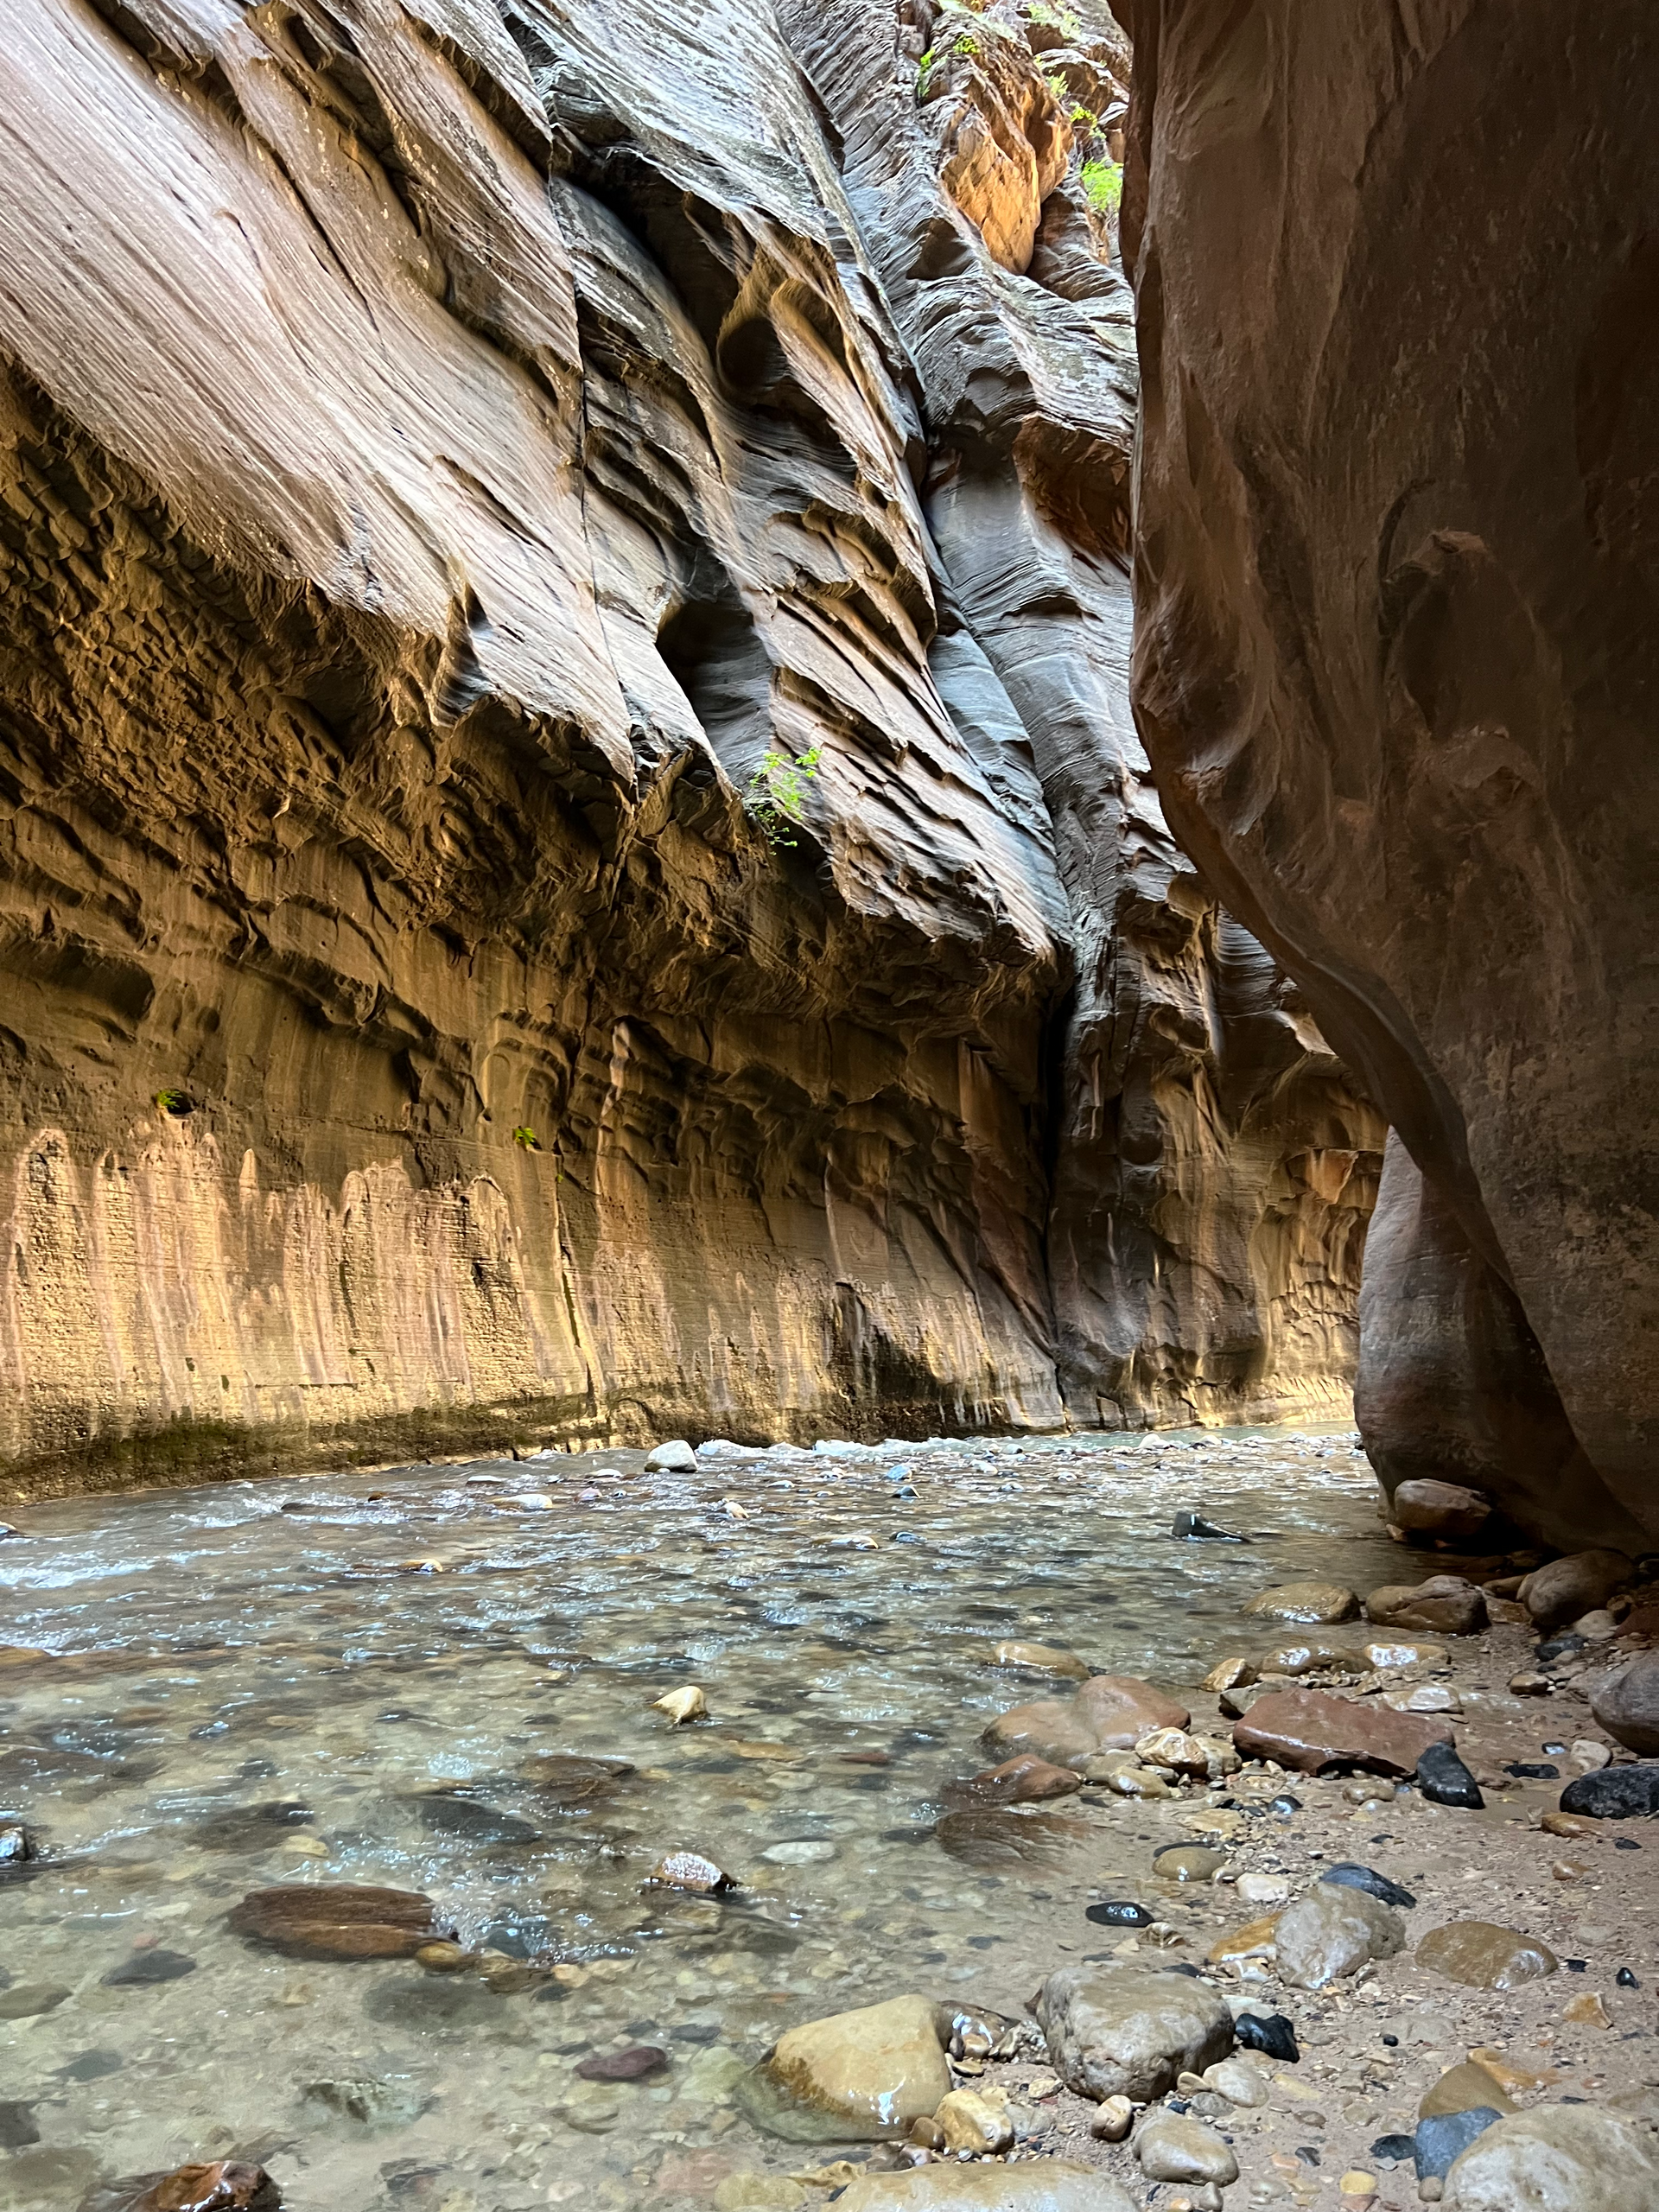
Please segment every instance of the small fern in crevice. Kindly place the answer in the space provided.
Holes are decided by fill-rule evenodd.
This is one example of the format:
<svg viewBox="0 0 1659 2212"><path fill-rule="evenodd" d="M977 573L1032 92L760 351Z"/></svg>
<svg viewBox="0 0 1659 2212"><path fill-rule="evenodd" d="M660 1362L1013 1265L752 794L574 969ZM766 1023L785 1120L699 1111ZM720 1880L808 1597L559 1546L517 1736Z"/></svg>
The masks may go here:
<svg viewBox="0 0 1659 2212"><path fill-rule="evenodd" d="M760 766L749 779L743 798L744 810L773 847L794 847L799 841L789 831L804 824L805 785L816 777L822 747L814 747L797 757L769 747Z"/></svg>
<svg viewBox="0 0 1659 2212"><path fill-rule="evenodd" d="M194 1109L193 1104L186 1093L177 1089L162 1089L153 1094L152 1103L158 1111L175 1118L182 1118L188 1116Z"/></svg>
<svg viewBox="0 0 1659 2212"><path fill-rule="evenodd" d="M528 1125L521 1125L515 1128L512 1133L512 1141L521 1148L531 1152L539 1152L541 1148L535 1130Z"/></svg>

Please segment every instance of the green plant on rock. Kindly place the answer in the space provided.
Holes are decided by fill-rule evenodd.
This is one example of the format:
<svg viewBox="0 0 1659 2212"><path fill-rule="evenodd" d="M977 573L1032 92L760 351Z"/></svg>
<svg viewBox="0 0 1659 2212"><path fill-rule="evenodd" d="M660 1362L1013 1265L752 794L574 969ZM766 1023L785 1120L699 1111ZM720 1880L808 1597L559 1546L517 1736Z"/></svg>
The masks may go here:
<svg viewBox="0 0 1659 2212"><path fill-rule="evenodd" d="M191 1111L190 1103L186 1093L177 1089L162 1089L153 1095L152 1103L158 1111L175 1117L181 1117Z"/></svg>
<svg viewBox="0 0 1659 2212"><path fill-rule="evenodd" d="M805 785L816 777L822 748L817 746L796 756L769 747L758 768L749 779L743 798L744 810L773 847L794 847L799 841L789 832L804 824Z"/></svg>
<svg viewBox="0 0 1659 2212"><path fill-rule="evenodd" d="M1049 4L1049 0L1029 0L1026 13L1028 21L1058 29L1069 40L1076 40L1081 35L1083 28L1078 17L1071 10Z"/></svg>
<svg viewBox="0 0 1659 2212"><path fill-rule="evenodd" d="M514 1144L527 1151L538 1152L541 1148L535 1129L528 1125L519 1125L513 1129L512 1139Z"/></svg>
<svg viewBox="0 0 1659 2212"><path fill-rule="evenodd" d="M1115 215L1120 208L1122 188L1123 172L1122 164L1103 160L1090 160L1082 164L1081 179L1084 191L1092 207L1102 215Z"/></svg>

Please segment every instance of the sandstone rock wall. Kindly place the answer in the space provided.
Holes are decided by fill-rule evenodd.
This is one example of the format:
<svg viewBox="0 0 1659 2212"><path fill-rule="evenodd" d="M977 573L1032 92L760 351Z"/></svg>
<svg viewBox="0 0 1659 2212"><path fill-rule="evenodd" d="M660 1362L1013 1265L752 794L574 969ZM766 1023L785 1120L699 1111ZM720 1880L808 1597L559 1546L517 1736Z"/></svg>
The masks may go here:
<svg viewBox="0 0 1659 2212"><path fill-rule="evenodd" d="M1281 976L1175 858L1126 715L1128 493L1134 373L1111 226L1079 184L1121 124L1122 41L1061 45L1012 8L956 27L935 81L923 23L890 8L774 9L768 0L318 0L249 13L225 0L24 0L0 58L0 1458L23 1487L543 1435L899 1430L1325 1409L1341 1402L1352 1350L1358 1249L1381 1135ZM772 845L742 800L767 760L817 754L791 842Z"/></svg>
<svg viewBox="0 0 1659 2212"><path fill-rule="evenodd" d="M1448 1429L1491 1442L1512 1420L1511 1383L1548 1408L1544 1446L1492 1483L1519 1518L1558 1541L1593 1541L1617 1523L1633 1548L1659 1532L1659 1224L1651 1126L1659 1054L1652 950L1659 921L1654 707L1659 647L1659 175L1649 156L1659 109L1659 22L1639 0L1578 10L1444 0L1383 10L1354 0L1120 0L1138 69L1122 226L1137 291L1144 404L1136 576L1135 709L1173 825L1218 894L1298 979L1321 1024L1395 1124L1425 1187L1414 1195L1403 1166L1366 1337L1378 1354L1367 1438L1388 1480L1421 1452L1423 1406L1408 1370L1458 1377ZM1539 1502L1543 1468L1561 1474L1550 1510Z"/></svg>

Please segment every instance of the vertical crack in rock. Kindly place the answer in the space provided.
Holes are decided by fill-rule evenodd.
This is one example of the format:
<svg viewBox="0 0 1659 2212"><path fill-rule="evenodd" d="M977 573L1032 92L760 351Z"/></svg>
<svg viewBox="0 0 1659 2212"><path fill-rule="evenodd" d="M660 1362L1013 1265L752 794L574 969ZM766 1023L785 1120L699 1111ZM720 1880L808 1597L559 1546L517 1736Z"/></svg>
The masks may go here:
<svg viewBox="0 0 1659 2212"><path fill-rule="evenodd" d="M251 14L212 0L28 0L0 56L0 1462L20 1489L653 1429L861 1433L1335 1411L1345 1402L1361 1243L1382 1138L1294 988L1175 854L1125 708L1133 362L1100 175L1122 149L1124 44L1090 8L1072 38L1000 1L985 13L760 0L311 0ZM743 802L766 760L817 758L777 846Z"/></svg>

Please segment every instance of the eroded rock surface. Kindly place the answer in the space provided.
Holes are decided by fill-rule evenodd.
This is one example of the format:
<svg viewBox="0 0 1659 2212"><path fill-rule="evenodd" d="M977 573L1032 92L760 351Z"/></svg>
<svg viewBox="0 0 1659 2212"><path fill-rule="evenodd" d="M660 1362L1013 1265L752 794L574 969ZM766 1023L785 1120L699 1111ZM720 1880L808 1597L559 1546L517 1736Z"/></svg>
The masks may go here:
<svg viewBox="0 0 1659 2212"><path fill-rule="evenodd" d="M1202 887L1166 832L1128 713L1128 485L1136 378L1114 231L1083 175L1121 149L1128 50L1098 5L1066 48L1002 0L963 25L921 0L586 0L357 1L249 12L197 0L39 1L0 56L0 1182L10 1193L0 1297L0 1451L20 1487L493 1440L831 1427L845 1433L1339 1409L1381 1134L1281 972Z"/></svg>
<svg viewBox="0 0 1659 2212"><path fill-rule="evenodd" d="M1454 1L1410 10L1281 0L1116 0L1137 60L1122 236L1136 289L1144 410L1137 522L1135 710L1170 820L1209 883L1294 975L1326 1034L1364 1078L1428 1185L1422 1240L1402 1222L1394 1276L1403 1330L1376 1309L1375 1338L1402 1344L1366 1423L1385 1480L1437 1472L1476 1484L1534 1533L1561 1545L1659 1529L1659 1375L1649 1354L1659 1296L1659 1211L1651 1199L1651 1109L1659 1053L1648 950L1659 925L1659 880L1649 862L1659 792L1652 728L1659 602L1659 357L1653 345L1659 181L1649 155L1659 112L1658 32L1645 0L1552 15ZM1497 1402L1516 1375L1528 1401L1561 1408L1510 1469L1503 1439L1525 1410ZM1425 1411L1424 1389L1437 1366L1455 1386L1439 1414ZM1539 189L1549 171L1574 178L1573 191Z"/></svg>

